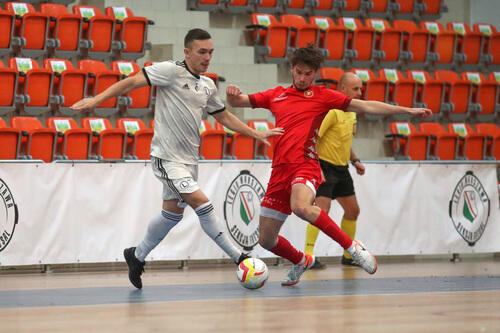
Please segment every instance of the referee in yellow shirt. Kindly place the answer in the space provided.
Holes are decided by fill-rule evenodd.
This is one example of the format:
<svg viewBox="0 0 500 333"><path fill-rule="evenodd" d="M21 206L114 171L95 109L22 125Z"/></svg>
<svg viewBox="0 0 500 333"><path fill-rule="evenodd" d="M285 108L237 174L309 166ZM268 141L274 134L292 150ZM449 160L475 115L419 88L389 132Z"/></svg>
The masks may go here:
<svg viewBox="0 0 500 333"><path fill-rule="evenodd" d="M324 119L320 128L318 140L316 144L321 166L325 179L318 189L315 201L317 205L328 213L331 205L331 200L336 199L345 211L341 223L341 227L353 240L355 235L357 218L360 210L356 198L352 178L348 170L349 161L355 167L358 174L363 175L365 171L365 167L355 155L351 147L353 137L356 131L356 113L337 110L330 110ZM340 79L337 90L354 99L360 99L362 95L362 81L354 73L345 73ZM312 255L319 230L310 223L307 224L305 253ZM341 262L345 265L354 265L350 256L345 250ZM322 268L326 266L317 260L312 268Z"/></svg>

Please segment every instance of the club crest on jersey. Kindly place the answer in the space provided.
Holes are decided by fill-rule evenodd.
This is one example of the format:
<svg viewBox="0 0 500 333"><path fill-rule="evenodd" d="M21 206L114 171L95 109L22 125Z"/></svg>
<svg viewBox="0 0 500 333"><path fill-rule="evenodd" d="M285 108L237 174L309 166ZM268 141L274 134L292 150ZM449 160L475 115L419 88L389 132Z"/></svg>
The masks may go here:
<svg viewBox="0 0 500 333"><path fill-rule="evenodd" d="M0 196L3 200L0 200L0 206L3 202L3 206L0 210L0 253L4 250L12 239L14 232L16 226L18 222L18 209L11 192L9 188L5 182L0 178Z"/></svg>
<svg viewBox="0 0 500 333"><path fill-rule="evenodd" d="M304 91L304 96L308 98L310 98L314 96L314 92L311 90L308 90Z"/></svg>
<svg viewBox="0 0 500 333"><path fill-rule="evenodd" d="M259 235L259 219L260 205L265 195L265 191L262 185L257 178L252 175L248 170L242 170L238 176L232 181L227 191L224 203L224 217L228 230L232 237L244 250L249 251L258 243Z"/></svg>
<svg viewBox="0 0 500 333"><path fill-rule="evenodd" d="M480 239L486 227L490 212L490 200L483 186L478 178L474 175L472 171L468 171L460 180L456 186L449 203L449 215L456 230L469 246L474 246L476 242Z"/></svg>

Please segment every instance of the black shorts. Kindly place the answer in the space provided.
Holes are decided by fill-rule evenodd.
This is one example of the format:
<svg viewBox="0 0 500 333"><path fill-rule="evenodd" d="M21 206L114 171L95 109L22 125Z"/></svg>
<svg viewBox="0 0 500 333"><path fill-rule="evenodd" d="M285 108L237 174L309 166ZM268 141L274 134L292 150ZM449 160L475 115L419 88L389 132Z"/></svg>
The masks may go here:
<svg viewBox="0 0 500 333"><path fill-rule="evenodd" d="M321 196L328 197L332 199L339 197L345 197L350 196L355 194L353 180L348 170L348 166L337 166L330 163L326 161L320 159L319 162L325 178L326 180L319 187L317 191L316 196Z"/></svg>

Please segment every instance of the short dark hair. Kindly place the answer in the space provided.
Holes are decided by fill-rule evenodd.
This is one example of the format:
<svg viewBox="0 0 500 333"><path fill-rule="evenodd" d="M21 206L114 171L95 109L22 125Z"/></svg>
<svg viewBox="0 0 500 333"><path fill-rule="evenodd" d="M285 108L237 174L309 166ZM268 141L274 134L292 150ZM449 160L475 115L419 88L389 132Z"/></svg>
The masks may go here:
<svg viewBox="0 0 500 333"><path fill-rule="evenodd" d="M299 64L306 65L317 71L321 66L323 62L323 56L320 50L310 45L306 47L298 48L292 52L289 60L292 66Z"/></svg>
<svg viewBox="0 0 500 333"><path fill-rule="evenodd" d="M185 37L184 42L184 47L186 48L190 48L193 41L196 40L204 40L211 39L211 35L206 31L202 29L197 28L189 30Z"/></svg>

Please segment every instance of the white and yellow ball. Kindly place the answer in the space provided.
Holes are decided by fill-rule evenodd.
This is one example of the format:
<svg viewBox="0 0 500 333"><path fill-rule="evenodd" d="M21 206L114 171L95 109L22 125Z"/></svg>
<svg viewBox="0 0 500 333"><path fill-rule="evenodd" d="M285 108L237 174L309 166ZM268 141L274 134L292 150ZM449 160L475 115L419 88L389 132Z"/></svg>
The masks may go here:
<svg viewBox="0 0 500 333"><path fill-rule="evenodd" d="M263 286L268 279L269 273L267 266L262 260L255 258L248 258L243 261L239 264L237 271L237 276L238 280L243 287L250 289L257 289Z"/></svg>

